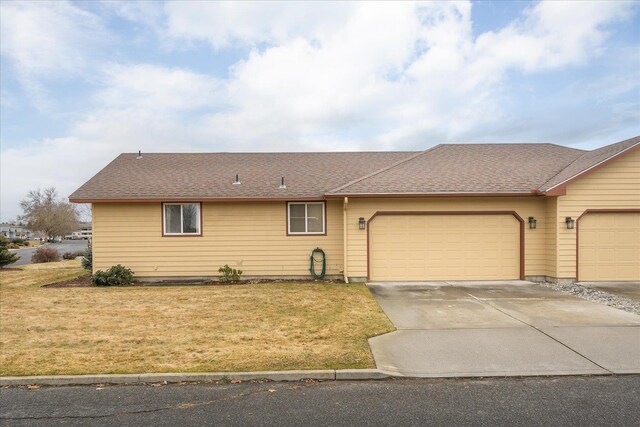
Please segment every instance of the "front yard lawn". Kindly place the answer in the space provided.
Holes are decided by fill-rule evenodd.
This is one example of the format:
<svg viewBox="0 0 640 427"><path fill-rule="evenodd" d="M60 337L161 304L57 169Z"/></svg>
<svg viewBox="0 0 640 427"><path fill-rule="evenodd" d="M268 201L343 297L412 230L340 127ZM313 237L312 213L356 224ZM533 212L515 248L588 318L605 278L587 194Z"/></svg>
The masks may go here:
<svg viewBox="0 0 640 427"><path fill-rule="evenodd" d="M330 284L309 282L214 286L176 286L104 288L41 288L43 284L74 278L84 273L77 260L56 263L29 265L18 270L0 271L0 375L90 374L95 373L179 372L308 369L375 368L367 341L368 337L391 331L393 327L363 284Z"/></svg>

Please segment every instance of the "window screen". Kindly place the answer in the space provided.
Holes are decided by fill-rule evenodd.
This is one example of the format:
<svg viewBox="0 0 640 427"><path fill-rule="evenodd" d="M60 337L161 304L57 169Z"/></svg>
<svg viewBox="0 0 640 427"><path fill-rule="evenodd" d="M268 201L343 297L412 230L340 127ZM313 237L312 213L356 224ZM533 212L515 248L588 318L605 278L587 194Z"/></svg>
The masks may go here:
<svg viewBox="0 0 640 427"><path fill-rule="evenodd" d="M290 202L288 205L288 234L324 234L325 230L325 204L322 202Z"/></svg>
<svg viewBox="0 0 640 427"><path fill-rule="evenodd" d="M193 203L175 204L171 204L164 204L163 212L164 214L164 235L200 235L200 203Z"/></svg>

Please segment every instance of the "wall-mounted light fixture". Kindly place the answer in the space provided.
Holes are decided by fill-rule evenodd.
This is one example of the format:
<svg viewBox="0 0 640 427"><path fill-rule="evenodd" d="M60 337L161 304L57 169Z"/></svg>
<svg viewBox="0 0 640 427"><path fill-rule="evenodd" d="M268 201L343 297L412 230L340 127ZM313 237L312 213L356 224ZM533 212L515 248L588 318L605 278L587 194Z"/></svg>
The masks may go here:
<svg viewBox="0 0 640 427"><path fill-rule="evenodd" d="M575 225L575 220L570 217L566 217L565 220L566 225L567 229L574 229Z"/></svg>
<svg viewBox="0 0 640 427"><path fill-rule="evenodd" d="M537 220L532 216L528 218L529 228L532 229L536 229L537 227Z"/></svg>
<svg viewBox="0 0 640 427"><path fill-rule="evenodd" d="M366 222L364 217L360 217L358 223L360 231L361 230L365 230L366 226Z"/></svg>

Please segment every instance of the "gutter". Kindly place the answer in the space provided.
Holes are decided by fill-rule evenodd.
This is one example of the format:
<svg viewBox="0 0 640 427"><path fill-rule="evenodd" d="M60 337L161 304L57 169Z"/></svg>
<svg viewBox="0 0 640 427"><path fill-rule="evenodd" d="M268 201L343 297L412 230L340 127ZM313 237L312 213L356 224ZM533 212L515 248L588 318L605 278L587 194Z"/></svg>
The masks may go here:
<svg viewBox="0 0 640 427"><path fill-rule="evenodd" d="M539 191L534 189L529 192L495 192L491 193L481 192L433 192L429 193L417 192L389 193L354 193L352 194L346 193L325 194L326 199L347 197L358 198L382 198L393 197L397 198L410 197L523 197L540 196L545 195Z"/></svg>

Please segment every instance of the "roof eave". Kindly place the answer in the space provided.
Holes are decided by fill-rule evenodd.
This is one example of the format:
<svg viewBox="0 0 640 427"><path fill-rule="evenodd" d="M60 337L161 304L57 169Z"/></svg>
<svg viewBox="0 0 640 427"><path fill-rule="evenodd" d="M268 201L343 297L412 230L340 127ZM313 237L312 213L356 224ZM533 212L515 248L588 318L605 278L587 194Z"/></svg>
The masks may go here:
<svg viewBox="0 0 640 427"><path fill-rule="evenodd" d="M72 203L130 203L153 202L165 202L163 203L178 202L184 203L189 202L273 202L296 201L320 201L325 200L325 196L314 196L268 197L236 197L232 198L212 197L174 197L168 196L166 197L138 198L133 197L125 198L102 198L80 197L70 197L69 200Z"/></svg>
<svg viewBox="0 0 640 427"><path fill-rule="evenodd" d="M541 191L544 195L553 196L566 195L566 187L575 180L589 174L611 162L623 156L640 148L640 141L635 144L597 163L553 186Z"/></svg>
<svg viewBox="0 0 640 427"><path fill-rule="evenodd" d="M530 197L543 196L543 194L536 190L529 192L410 192L378 193L337 193L325 194L325 198L342 198L346 197L361 198L379 198L402 197Z"/></svg>

